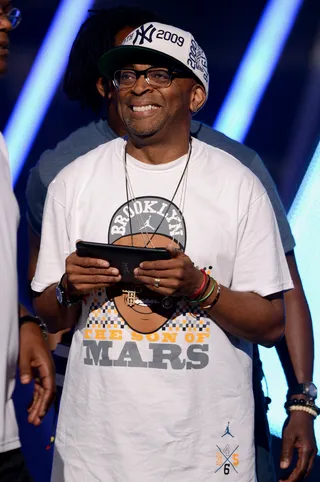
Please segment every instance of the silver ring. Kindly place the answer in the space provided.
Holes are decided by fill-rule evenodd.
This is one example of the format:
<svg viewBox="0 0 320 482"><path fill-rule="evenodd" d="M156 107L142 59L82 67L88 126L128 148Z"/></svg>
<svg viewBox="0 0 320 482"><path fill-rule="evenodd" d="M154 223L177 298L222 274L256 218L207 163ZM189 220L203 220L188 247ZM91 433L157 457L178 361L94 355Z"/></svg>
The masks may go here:
<svg viewBox="0 0 320 482"><path fill-rule="evenodd" d="M155 278L154 281L154 287L159 288L160 286L160 280L161 282L160 278Z"/></svg>

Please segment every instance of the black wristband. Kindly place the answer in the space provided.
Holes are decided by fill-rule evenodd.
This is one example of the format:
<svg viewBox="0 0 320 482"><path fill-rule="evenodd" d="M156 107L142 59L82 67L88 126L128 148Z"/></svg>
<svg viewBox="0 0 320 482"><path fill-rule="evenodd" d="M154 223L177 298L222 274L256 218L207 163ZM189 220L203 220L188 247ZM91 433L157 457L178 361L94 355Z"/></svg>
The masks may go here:
<svg viewBox="0 0 320 482"><path fill-rule="evenodd" d="M297 406L301 406L310 408L316 412L319 417L320 413L320 408L315 405L315 403L309 400L301 399L291 399L293 400L288 400L284 405L285 410L286 408L287 415L290 407Z"/></svg>
<svg viewBox="0 0 320 482"><path fill-rule="evenodd" d="M48 330L46 325L42 319L36 316L28 315L26 315L19 318L19 327L20 327L27 323L33 323L39 326L40 329L44 338L47 339L48 337Z"/></svg>

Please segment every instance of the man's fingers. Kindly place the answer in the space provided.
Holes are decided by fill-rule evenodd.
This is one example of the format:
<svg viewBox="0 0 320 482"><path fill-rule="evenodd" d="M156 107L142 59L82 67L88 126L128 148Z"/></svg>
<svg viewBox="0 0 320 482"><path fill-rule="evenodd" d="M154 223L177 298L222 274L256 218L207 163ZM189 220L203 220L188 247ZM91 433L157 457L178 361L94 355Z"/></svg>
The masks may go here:
<svg viewBox="0 0 320 482"><path fill-rule="evenodd" d="M142 280L142 278L146 279L150 279L150 282L153 283L154 279L158 278L162 280L171 280L169 279L183 280L184 278L184 273L182 269L168 269L163 271L151 270L143 270L140 268L136 268L134 271L135 276L140 280Z"/></svg>
<svg viewBox="0 0 320 482"><path fill-rule="evenodd" d="M159 294L166 296L171 296L178 291L180 284L179 280L170 278L171 279L161 278L158 286L155 285L155 281L156 277L155 278L151 277L140 276L136 279L143 284L149 289Z"/></svg>
<svg viewBox="0 0 320 482"><path fill-rule="evenodd" d="M280 461L280 468L282 469L286 469L290 466L292 459L295 440L290 437L284 435L286 434L284 433L283 437L281 454Z"/></svg>
<svg viewBox="0 0 320 482"><path fill-rule="evenodd" d="M102 268L75 266L74 265L71 267L67 267L68 282L70 279L70 277L89 276L103 276L118 275L120 271L116 268Z"/></svg>
<svg viewBox="0 0 320 482"><path fill-rule="evenodd" d="M40 386L38 392L37 396L38 395L31 408L29 412L28 418L28 422L32 424L37 426L41 423L40 410L42 399L44 393L44 389Z"/></svg>
<svg viewBox="0 0 320 482"><path fill-rule="evenodd" d="M166 248L170 253L172 257L172 258L176 258L180 257L184 255L184 252L178 248L174 245L173 244L169 244Z"/></svg>
<svg viewBox="0 0 320 482"><path fill-rule="evenodd" d="M74 284L75 290L76 288L77 293L81 294L85 294L89 293L94 290L108 288L118 282L121 281L121 276L117 276L119 277L111 277L104 281L106 282L94 283L88 282L88 280L85 280L85 282L78 282Z"/></svg>
<svg viewBox="0 0 320 482"><path fill-rule="evenodd" d="M44 385L44 391L42 396L40 400L39 413L40 418L44 417L47 412L52 404L54 400L55 396L55 392L54 385L50 383L50 384L51 385L46 388Z"/></svg>
<svg viewBox="0 0 320 482"><path fill-rule="evenodd" d="M154 271L160 271L178 269L182 269L183 267L183 261L172 258L172 259L167 260L149 261L142 262L137 268L139 268L143 270Z"/></svg>
<svg viewBox="0 0 320 482"><path fill-rule="evenodd" d="M312 454L309 460L309 461L305 477L306 479L309 476L312 469L317 452L318 451L312 451Z"/></svg>
<svg viewBox="0 0 320 482"><path fill-rule="evenodd" d="M136 279L140 282L149 287L151 286L157 289L159 289L159 287L163 288L168 288L176 290L180 287L180 280L176 278L171 277L169 278L165 277L161 278L155 275L156 276L136 276ZM158 285L160 286L155 286L156 283L155 280L159 280Z"/></svg>
<svg viewBox="0 0 320 482"><path fill-rule="evenodd" d="M288 479L287 478L286 482L296 482L301 481L305 478L307 471L310 459L311 454L309 450L307 450L300 448L299 451L297 464L295 468Z"/></svg>
<svg viewBox="0 0 320 482"><path fill-rule="evenodd" d="M19 363L20 376L20 380L22 384L26 384L30 383L33 377L32 368L29 359L25 358L26 357L25 352L21 349Z"/></svg>
<svg viewBox="0 0 320 482"><path fill-rule="evenodd" d="M118 273L118 275L113 275L109 274L111 275L93 275L89 276L85 275L74 275L70 276L68 281L73 285L71 286L77 287L81 285L96 285L103 286L111 284L120 281L121 277Z"/></svg>
<svg viewBox="0 0 320 482"><path fill-rule="evenodd" d="M37 384L39 383L34 383L34 387L33 398L29 406L27 411L29 414L34 410L37 403L40 397L40 393L41 387Z"/></svg>
<svg viewBox="0 0 320 482"><path fill-rule="evenodd" d="M39 373L43 390L41 401L41 404L39 408L39 414L42 418L46 414L55 397L55 377L54 370L50 371L47 364L42 364L39 368Z"/></svg>
<svg viewBox="0 0 320 482"><path fill-rule="evenodd" d="M77 266L89 268L108 268L110 267L110 263L108 261L100 259L95 258L83 257L78 256L76 252L73 252L67 259L67 263Z"/></svg>

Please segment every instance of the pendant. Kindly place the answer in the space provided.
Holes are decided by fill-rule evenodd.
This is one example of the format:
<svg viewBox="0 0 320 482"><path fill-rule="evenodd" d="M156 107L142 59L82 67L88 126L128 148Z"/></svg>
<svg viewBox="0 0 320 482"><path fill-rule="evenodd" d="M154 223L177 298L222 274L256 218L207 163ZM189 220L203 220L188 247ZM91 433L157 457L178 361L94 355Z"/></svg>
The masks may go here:
<svg viewBox="0 0 320 482"><path fill-rule="evenodd" d="M162 307L167 310L172 309L173 305L173 299L170 297L164 297L162 301Z"/></svg>
<svg viewBox="0 0 320 482"><path fill-rule="evenodd" d="M131 307L135 305L136 297L136 291L134 290L123 290L122 292L127 295L125 297L125 302L127 306Z"/></svg>

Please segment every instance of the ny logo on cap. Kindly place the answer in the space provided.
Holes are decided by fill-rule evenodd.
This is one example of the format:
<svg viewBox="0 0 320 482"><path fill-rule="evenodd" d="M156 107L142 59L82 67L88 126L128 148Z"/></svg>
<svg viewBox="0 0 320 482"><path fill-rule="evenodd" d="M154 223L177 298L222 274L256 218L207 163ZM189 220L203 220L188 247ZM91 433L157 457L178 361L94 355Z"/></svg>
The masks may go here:
<svg viewBox="0 0 320 482"><path fill-rule="evenodd" d="M144 24L138 29L136 30L135 37L133 41L133 46L137 43L139 36L140 40L139 45L143 45L145 41L152 43L153 39L153 36L156 30L156 28L152 25L154 24L150 24L146 29Z"/></svg>

